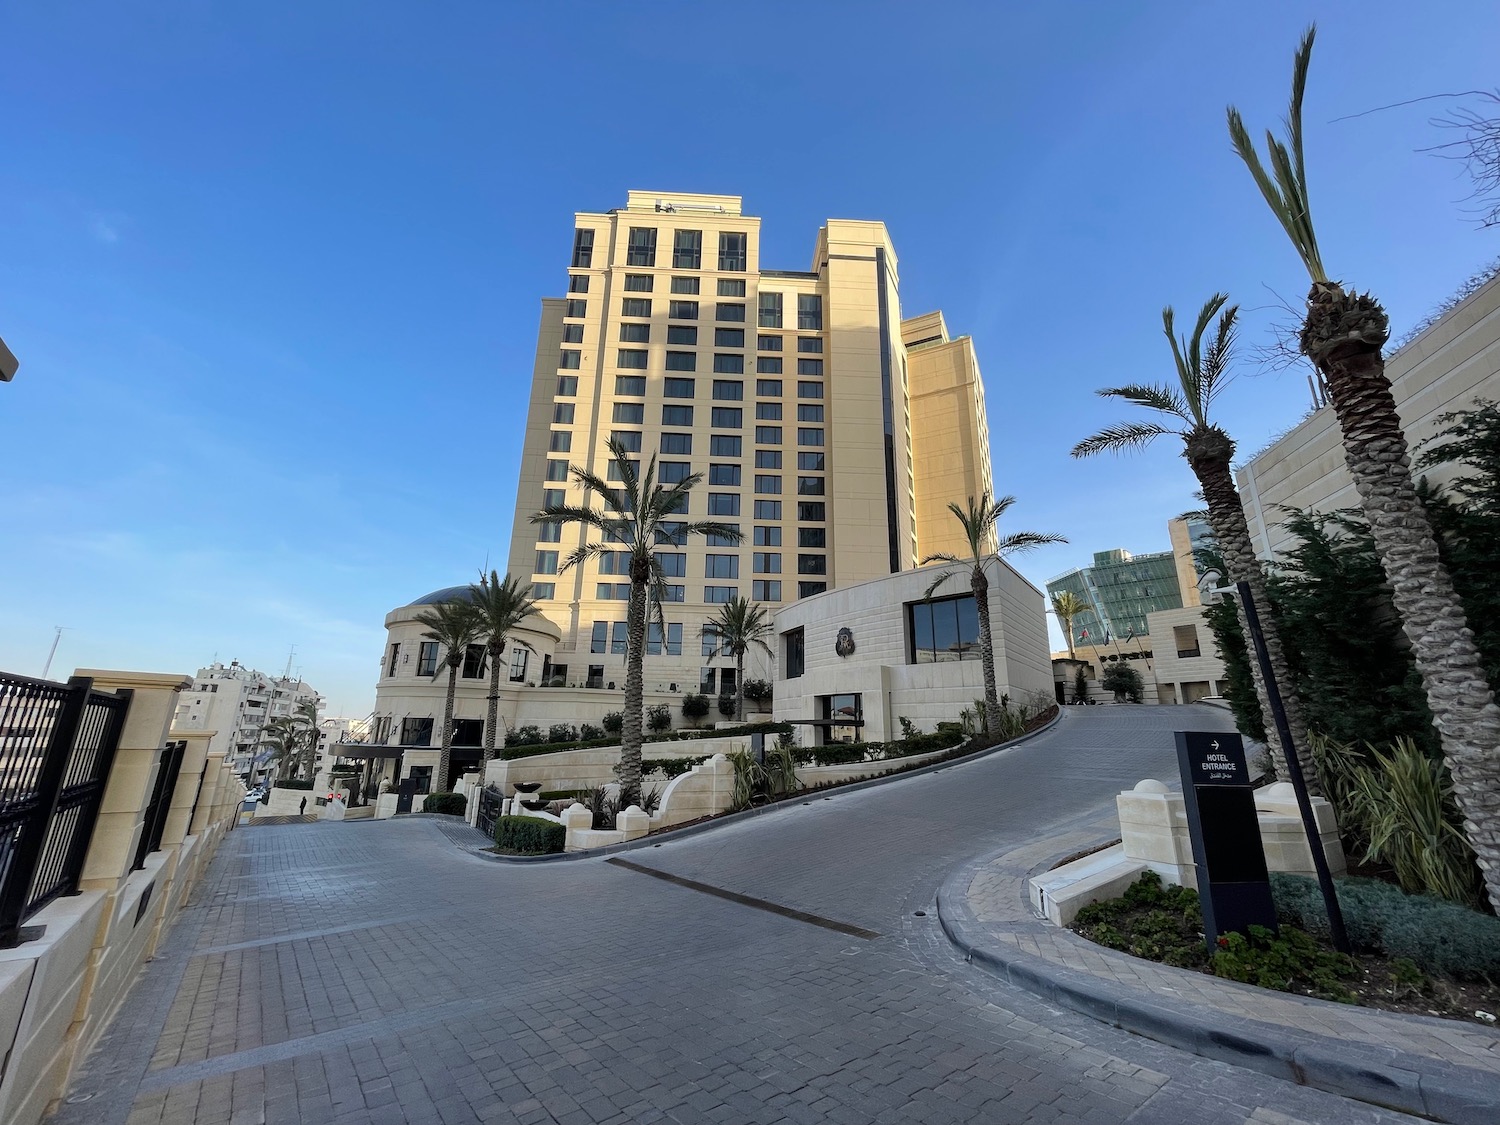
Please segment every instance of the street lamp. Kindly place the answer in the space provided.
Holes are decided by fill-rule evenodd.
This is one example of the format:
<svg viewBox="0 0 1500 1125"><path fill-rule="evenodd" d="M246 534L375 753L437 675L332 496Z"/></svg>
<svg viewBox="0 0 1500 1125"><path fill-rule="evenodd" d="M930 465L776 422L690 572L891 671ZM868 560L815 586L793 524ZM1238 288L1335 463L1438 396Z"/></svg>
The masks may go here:
<svg viewBox="0 0 1500 1125"><path fill-rule="evenodd" d="M1232 586L1218 587L1223 575L1215 569L1208 569L1199 580L1200 589L1213 600L1224 595L1237 598L1262 676L1266 696L1282 746L1288 770L1329 921L1332 940L1336 950L1347 954L1352 952L1344 922L1299 760L1292 741L1283 701L1273 674L1257 609L1248 582L1238 581Z"/></svg>

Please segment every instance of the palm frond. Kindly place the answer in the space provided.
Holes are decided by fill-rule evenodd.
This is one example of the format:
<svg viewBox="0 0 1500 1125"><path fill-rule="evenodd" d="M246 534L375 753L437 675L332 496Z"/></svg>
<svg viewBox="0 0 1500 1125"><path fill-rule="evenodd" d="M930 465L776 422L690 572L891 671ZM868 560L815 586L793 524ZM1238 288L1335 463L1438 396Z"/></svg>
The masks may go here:
<svg viewBox="0 0 1500 1125"><path fill-rule="evenodd" d="M1119 452L1143 448L1158 436L1177 432L1155 423L1121 423L1101 430L1078 443L1070 452L1073 457L1080 458L1106 451Z"/></svg>
<svg viewBox="0 0 1500 1125"><path fill-rule="evenodd" d="M1068 539L1063 535L1050 533L1020 532L1000 537L995 556L1002 558L1006 555L1028 551L1047 545L1068 543Z"/></svg>
<svg viewBox="0 0 1500 1125"><path fill-rule="evenodd" d="M613 544L606 541L587 541L582 543L567 554L559 563L558 573L562 574L581 564L606 552L613 550Z"/></svg>
<svg viewBox="0 0 1500 1125"><path fill-rule="evenodd" d="M1136 405L1181 418L1186 421L1193 421L1188 406L1179 393L1166 386L1142 384L1129 384L1124 386L1099 389L1095 393L1101 397L1118 398Z"/></svg>
<svg viewBox="0 0 1500 1125"><path fill-rule="evenodd" d="M562 505L548 505L530 517L530 523L559 522L557 523L577 523L602 529L608 517L593 508L564 504Z"/></svg>
<svg viewBox="0 0 1500 1125"><path fill-rule="evenodd" d="M721 537L727 541L736 544L743 542L744 536L737 526L717 521L698 521L685 523L682 529L683 534L694 534Z"/></svg>
<svg viewBox="0 0 1500 1125"><path fill-rule="evenodd" d="M936 576L923 592L923 600L930 599L934 592L951 578L957 576L960 572L956 570L942 572ZM933 558L943 557L948 561L962 565L962 560L949 556L933 556Z"/></svg>
<svg viewBox="0 0 1500 1125"><path fill-rule="evenodd" d="M1237 320L1239 309L1238 305L1225 308L1220 317L1215 336L1203 354L1200 370L1200 412L1202 424L1207 424L1210 418L1212 400L1217 391L1229 382L1229 367L1238 334Z"/></svg>
<svg viewBox="0 0 1500 1125"><path fill-rule="evenodd" d="M935 562L941 562L953 564L959 564L964 562L956 556L945 553L936 553L922 558L920 565L925 566Z"/></svg>
<svg viewBox="0 0 1500 1125"><path fill-rule="evenodd" d="M1227 111L1228 128L1234 149L1246 165L1273 214L1285 231L1314 282L1327 282L1310 214L1302 130L1302 106L1316 28L1314 24L1305 32L1294 60L1294 72L1288 114L1284 121L1291 150L1267 130L1267 152L1274 176L1268 174L1256 151L1238 111L1232 105Z"/></svg>

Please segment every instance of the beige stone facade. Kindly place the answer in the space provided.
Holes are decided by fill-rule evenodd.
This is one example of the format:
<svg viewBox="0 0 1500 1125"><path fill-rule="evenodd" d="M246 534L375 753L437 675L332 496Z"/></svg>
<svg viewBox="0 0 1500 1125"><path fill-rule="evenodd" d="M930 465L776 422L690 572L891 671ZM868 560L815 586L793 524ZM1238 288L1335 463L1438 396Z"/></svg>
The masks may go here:
<svg viewBox="0 0 1500 1125"><path fill-rule="evenodd" d="M1213 635L1204 616L1203 606L1198 606L1156 612L1147 616L1150 629L1149 646L1152 655L1150 672L1145 674L1147 702L1154 689L1157 702L1165 704L1193 703L1210 696L1222 696L1225 679L1225 667L1218 654Z"/></svg>
<svg viewBox="0 0 1500 1125"><path fill-rule="evenodd" d="M844 587L781 609L777 616L777 678L775 682L775 719L796 722L799 743L846 740L885 741L901 736L901 716L927 732L939 722L954 720L984 694L976 633L961 613L964 598L972 605L967 573L962 571L928 601L923 596L940 567L927 567ZM1043 594L1004 562L990 565L990 619L999 693L1018 701L1037 695L1051 699L1053 693ZM937 614L952 608L957 628L934 627L931 645L924 640L923 613ZM839 724L839 716L859 722ZM841 647L841 630L849 633Z"/></svg>
<svg viewBox="0 0 1500 1125"><path fill-rule="evenodd" d="M1386 368L1395 402L1413 449L1440 429L1438 418L1444 413L1471 407L1476 399L1500 400L1500 279L1497 275L1387 360ZM1284 508L1326 511L1360 506L1346 466L1340 432L1332 407L1324 406L1239 469L1238 482L1258 557L1275 560L1295 543L1284 527ZM1430 475L1438 484L1450 478L1452 470L1444 469Z"/></svg>
<svg viewBox="0 0 1500 1125"><path fill-rule="evenodd" d="M745 539L737 547L695 539L662 545L659 555L669 567L668 635L646 661L647 681L719 692L733 661L706 653L699 631L731 594L775 606L914 567L924 554L956 549L948 504L989 487L989 453L982 386L971 340L950 338L940 313L902 320L897 254L882 222L830 219L817 234L810 269L774 269L760 260L760 220L743 213L740 197L632 191L623 209L578 213L566 297L543 299L508 569L535 584L545 616L560 632L550 663L564 667L564 682L623 681L627 580L613 555L554 574L579 541L577 528L539 528L530 518L548 502L584 503L584 493L567 478L570 464L608 475L607 438L617 434L672 475L702 471L688 516L737 524ZM767 677L769 666L746 674Z"/></svg>

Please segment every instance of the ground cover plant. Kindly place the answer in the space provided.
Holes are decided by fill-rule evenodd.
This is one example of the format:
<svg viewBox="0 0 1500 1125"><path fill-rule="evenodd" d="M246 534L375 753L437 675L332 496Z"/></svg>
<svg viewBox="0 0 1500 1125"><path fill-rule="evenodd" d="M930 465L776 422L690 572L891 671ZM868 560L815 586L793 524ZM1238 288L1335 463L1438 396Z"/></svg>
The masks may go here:
<svg viewBox="0 0 1500 1125"><path fill-rule="evenodd" d="M1121 897L1083 907L1070 928L1091 941L1141 958L1280 991L1388 1010L1490 1023L1500 1011L1500 919L1426 896L1408 895L1386 881L1358 878L1338 879L1337 888L1354 956L1341 955L1332 948L1327 919L1315 880L1280 874L1271 875L1280 930L1251 927L1248 935L1224 934L1211 956L1205 945L1198 892L1164 883L1156 872L1146 871Z"/></svg>

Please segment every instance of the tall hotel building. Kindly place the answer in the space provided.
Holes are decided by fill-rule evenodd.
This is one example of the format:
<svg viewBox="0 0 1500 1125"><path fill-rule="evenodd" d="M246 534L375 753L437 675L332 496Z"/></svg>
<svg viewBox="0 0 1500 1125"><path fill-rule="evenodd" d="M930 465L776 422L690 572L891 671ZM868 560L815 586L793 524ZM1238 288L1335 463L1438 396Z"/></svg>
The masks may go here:
<svg viewBox="0 0 1500 1125"><path fill-rule="evenodd" d="M607 553L563 574L558 565L578 543L579 527L531 523L530 516L548 504L589 502L570 477L570 464L611 475L607 439L614 436L643 460L656 453L662 482L702 472L687 517L737 524L745 537L739 546L696 537L662 543L657 553L668 575L665 637L652 630L646 662L647 690L728 692L733 686L733 662L716 654L700 628L735 594L775 606L914 567L932 552L968 553L947 503L990 489L989 447L981 379L970 338L950 339L940 312L902 319L897 253L882 222L829 220L817 234L810 270L765 269L760 257L760 220L743 214L738 196L631 192L623 209L577 213L565 297L543 298L509 564L511 574L530 578L543 614L562 632L554 653L524 678L591 686L623 681L628 577L624 555ZM746 675L770 675L764 661L751 658Z"/></svg>

